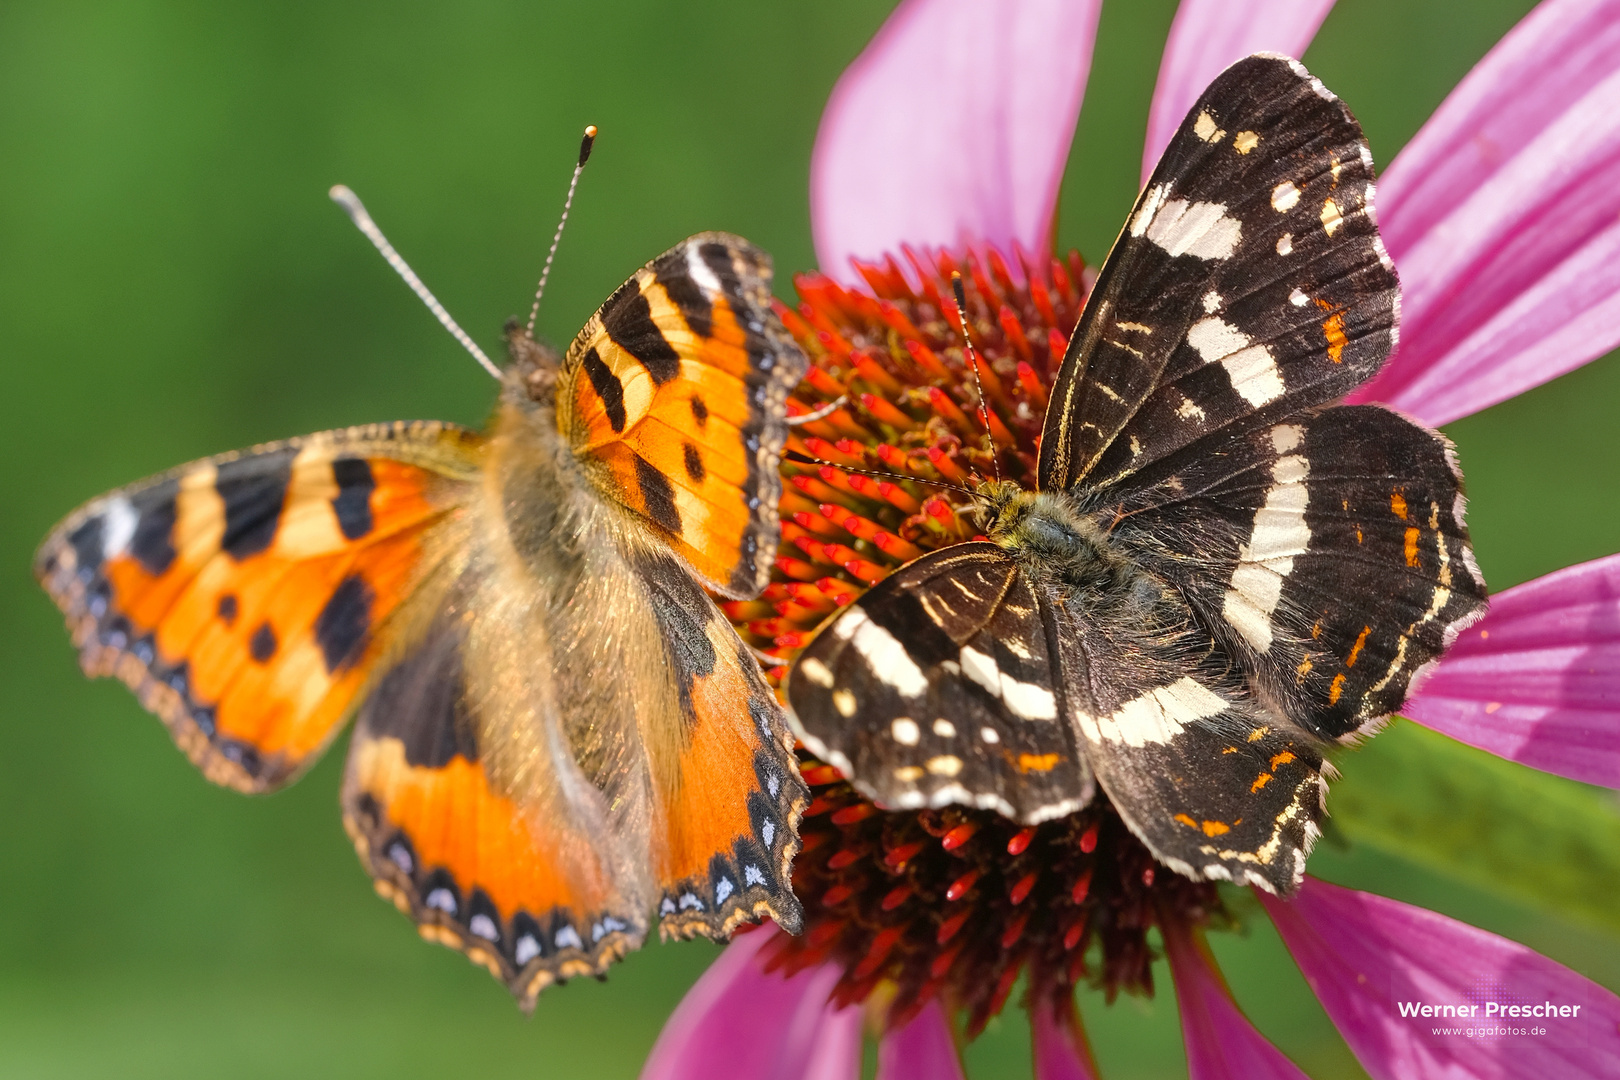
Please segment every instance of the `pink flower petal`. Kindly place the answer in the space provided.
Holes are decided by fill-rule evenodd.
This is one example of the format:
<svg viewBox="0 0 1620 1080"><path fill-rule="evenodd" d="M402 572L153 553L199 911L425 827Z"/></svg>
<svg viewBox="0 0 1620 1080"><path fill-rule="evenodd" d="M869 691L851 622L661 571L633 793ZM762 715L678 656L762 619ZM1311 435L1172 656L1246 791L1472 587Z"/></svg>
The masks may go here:
<svg viewBox="0 0 1620 1080"><path fill-rule="evenodd" d="M1620 997L1522 945L1415 906L1306 878L1292 902L1257 893L1314 992L1373 1080L1408 1080L1412 1078L1550 1078L1620 1076ZM1557 1007L1580 1007L1572 1017L1505 1016L1488 1014L1489 1003L1540 1008L1548 1001ZM1471 1017L1402 1016L1402 1005L1471 1006ZM1545 1034L1498 1034L1503 1029L1528 1032L1544 1028Z"/></svg>
<svg viewBox="0 0 1620 1080"><path fill-rule="evenodd" d="M837 968L830 965L809 969L789 978L764 971L761 953L780 931L767 927L741 935L730 944L682 1000L661 1033L641 1073L641 1080L701 1080L720 1075L778 1080L856 1080L860 1075L861 1009L834 1009L827 997L840 976Z"/></svg>
<svg viewBox="0 0 1620 1080"><path fill-rule="evenodd" d="M966 1080L949 1023L937 998L930 1002L904 1027L886 1034L880 1043L876 1076L878 1080Z"/></svg>
<svg viewBox="0 0 1620 1080"><path fill-rule="evenodd" d="M1435 426L1506 399L1602 355L1620 343L1620 108L1620 3L1615 0L1546 0L1509 33L1466 77L1394 161L1378 186L1378 210L1383 236L1403 280L1403 311L1400 349L1376 379L1350 396L1353 401L1385 401Z"/></svg>
<svg viewBox="0 0 1620 1080"><path fill-rule="evenodd" d="M1236 5L1227 0L1182 0L1175 16L1161 62L1149 117L1141 172L1144 185L1177 128L1209 83L1231 64L1255 52L1268 51L1298 57L1303 54L1330 9L1334 0L1254 0Z"/></svg>
<svg viewBox="0 0 1620 1080"><path fill-rule="evenodd" d="M1020 246L1040 257L1047 253L1055 205L1088 73L1101 0L1025 0L1016 4L995 4L974 0L904 0L836 84L821 120L811 162L811 213L814 242L822 271L849 284L857 282L849 258L871 259L909 244L924 247L988 243L1007 253Z"/></svg>
<svg viewBox="0 0 1620 1080"><path fill-rule="evenodd" d="M1516 587L1494 598L1484 619L1463 633L1401 713L1463 742L1529 766L1587 782L1620 788L1620 559L1618 555L1567 568Z"/></svg>
<svg viewBox="0 0 1620 1080"><path fill-rule="evenodd" d="M1185 927L1162 927L1174 984L1186 1050L1190 1080L1308 1080L1305 1073L1254 1028L1234 1002L1204 943Z"/></svg>
<svg viewBox="0 0 1620 1080"><path fill-rule="evenodd" d="M1032 1031L1033 1069L1035 1080L1097 1080L1099 1073L1072 997L1054 1009L1047 1000L1038 1002L1030 1008Z"/></svg>

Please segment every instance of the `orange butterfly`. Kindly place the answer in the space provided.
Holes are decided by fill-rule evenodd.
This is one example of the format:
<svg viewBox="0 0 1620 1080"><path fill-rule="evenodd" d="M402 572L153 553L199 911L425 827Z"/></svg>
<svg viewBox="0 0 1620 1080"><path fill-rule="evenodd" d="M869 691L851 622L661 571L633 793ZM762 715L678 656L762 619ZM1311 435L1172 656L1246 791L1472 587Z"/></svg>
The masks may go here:
<svg viewBox="0 0 1620 1080"><path fill-rule="evenodd" d="M250 793L275 789L308 768L350 715L357 717L342 798L346 826L379 890L415 919L423 935L460 949L504 980L527 1008L551 981L602 971L643 940L655 911L664 937L726 936L740 923L769 915L796 932L802 915L788 876L806 796L784 718L755 661L703 588L733 598L753 597L766 585L778 541L779 456L786 437L785 400L808 364L771 309L769 257L736 236L705 232L651 261L607 300L561 357L512 323L498 409L482 434L431 421L350 428L209 458L98 498L72 514L42 544L34 571L66 616L87 675L121 677L210 780Z"/></svg>

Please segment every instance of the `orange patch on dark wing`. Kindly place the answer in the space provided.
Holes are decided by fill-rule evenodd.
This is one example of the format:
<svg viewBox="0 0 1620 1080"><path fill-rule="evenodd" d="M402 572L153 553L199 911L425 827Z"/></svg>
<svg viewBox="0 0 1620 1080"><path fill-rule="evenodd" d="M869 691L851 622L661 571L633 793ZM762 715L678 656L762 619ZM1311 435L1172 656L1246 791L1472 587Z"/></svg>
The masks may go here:
<svg viewBox="0 0 1620 1080"><path fill-rule="evenodd" d="M1342 313L1336 313L1324 321L1323 328L1327 343L1329 356L1332 362L1337 363L1341 362L1343 351L1349 341L1344 331L1344 317Z"/></svg>

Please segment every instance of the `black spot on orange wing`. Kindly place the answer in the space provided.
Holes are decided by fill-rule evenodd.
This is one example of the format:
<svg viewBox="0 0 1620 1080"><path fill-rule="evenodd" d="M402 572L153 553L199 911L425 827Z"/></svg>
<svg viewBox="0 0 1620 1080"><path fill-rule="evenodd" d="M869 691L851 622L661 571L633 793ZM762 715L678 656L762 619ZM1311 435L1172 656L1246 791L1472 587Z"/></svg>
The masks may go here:
<svg viewBox="0 0 1620 1080"><path fill-rule="evenodd" d="M340 528L346 539L357 540L368 534L373 527L370 499L375 487L375 481L369 461L359 458L338 458L332 462L333 477L340 491L331 501Z"/></svg>
<svg viewBox="0 0 1620 1080"><path fill-rule="evenodd" d="M238 614L239 608L239 602L237 596L233 593L227 593L220 596L217 602L216 609L218 616L229 626L233 624Z"/></svg>
<svg viewBox="0 0 1620 1080"><path fill-rule="evenodd" d="M215 486L224 503L226 523L222 547L230 556L239 561L267 549L273 541L291 477L292 463L298 452L294 446L262 454L247 455L219 464Z"/></svg>
<svg viewBox="0 0 1620 1080"><path fill-rule="evenodd" d="M709 416L709 411L701 396L693 395L690 400L691 411L700 428L705 425Z"/></svg>
<svg viewBox="0 0 1620 1080"><path fill-rule="evenodd" d="M647 516L659 526L674 535L679 535L682 528L681 518L675 503L673 486L667 477L638 454L633 454L637 483L643 500Z"/></svg>
<svg viewBox="0 0 1620 1080"><path fill-rule="evenodd" d="M680 356L667 340L653 319L649 301L642 295L638 278L631 278L604 307L602 313L603 325L612 341L640 362L658 386L676 377L680 369Z"/></svg>
<svg viewBox="0 0 1620 1080"><path fill-rule="evenodd" d="M694 483L702 484L706 477L706 471L700 453L695 445L689 442L684 444L683 449L684 465L688 476Z"/></svg>
<svg viewBox="0 0 1620 1080"><path fill-rule="evenodd" d="M627 420L624 402L624 391L622 382L602 360L597 349L593 347L587 351L582 361L582 365L596 393L603 403L604 411L614 432L623 433Z"/></svg>
<svg viewBox="0 0 1620 1080"><path fill-rule="evenodd" d="M334 672L351 664L362 654L371 624L371 610L374 598L372 591L363 578L351 574L340 583L316 620L314 627L316 642L321 647L327 671Z"/></svg>
<svg viewBox="0 0 1620 1080"><path fill-rule="evenodd" d="M267 663L274 657L278 645L277 636L269 623L265 622L260 625L251 638L249 643L250 653L254 661L263 664Z"/></svg>
<svg viewBox="0 0 1620 1080"><path fill-rule="evenodd" d="M133 496L131 502L139 517L130 545L130 554L137 559L148 572L155 576L165 574L177 555L172 541L177 512L176 502L179 486L177 478L169 478Z"/></svg>

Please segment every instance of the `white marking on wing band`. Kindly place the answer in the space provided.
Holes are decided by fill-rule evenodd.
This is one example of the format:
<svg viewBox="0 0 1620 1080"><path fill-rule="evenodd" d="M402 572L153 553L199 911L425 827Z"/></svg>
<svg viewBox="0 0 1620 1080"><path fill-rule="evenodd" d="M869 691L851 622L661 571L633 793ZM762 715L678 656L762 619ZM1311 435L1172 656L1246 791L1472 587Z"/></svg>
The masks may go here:
<svg viewBox="0 0 1620 1080"><path fill-rule="evenodd" d="M798 669L799 673L809 681L824 688L831 688L834 684L834 676L828 667L820 660L814 657L809 657L801 662Z"/></svg>
<svg viewBox="0 0 1620 1080"><path fill-rule="evenodd" d="M1276 212L1286 212L1294 207L1298 203L1300 196L1299 190L1291 181L1285 180L1275 187L1271 197L1271 202Z"/></svg>
<svg viewBox="0 0 1620 1080"><path fill-rule="evenodd" d="M688 246L687 253L688 271L693 280L710 295L723 293L722 285L713 271L704 261L700 253L700 245L695 244Z"/></svg>
<svg viewBox="0 0 1620 1080"><path fill-rule="evenodd" d="M1110 716L1093 719L1087 716L1082 722L1082 731L1094 738L1136 746L1167 743L1184 731L1186 725L1220 713L1229 706L1226 700L1189 676L1184 676L1175 683L1157 688L1127 702Z"/></svg>
<svg viewBox="0 0 1620 1080"><path fill-rule="evenodd" d="M919 697L927 688L927 682L922 671L898 640L884 628L872 622L860 608L856 607L833 625L832 631L837 638L847 641L866 661L877 679L907 697Z"/></svg>
<svg viewBox="0 0 1620 1080"><path fill-rule="evenodd" d="M102 556L105 561L121 556L127 551L138 525L139 515L127 498L121 495L109 500L102 512L103 519L102 534Z"/></svg>
<svg viewBox="0 0 1620 1080"><path fill-rule="evenodd" d="M1024 719L1035 720L1051 720L1057 717L1055 697L1051 690L1035 684L1022 682L1000 671L995 658L965 645L960 652L962 672L974 682L1001 699L1009 711Z"/></svg>
<svg viewBox="0 0 1620 1080"><path fill-rule="evenodd" d="M1262 506L1256 511L1249 541L1239 547L1239 562L1223 601L1223 617L1257 652L1268 652L1274 636L1270 619L1279 601L1284 580L1292 571L1294 558L1306 553L1312 535L1304 517L1308 502L1309 463L1304 456L1286 453L1298 447L1304 434L1298 425L1279 425L1271 431L1272 447L1282 454L1272 466L1273 485L1268 489Z"/></svg>
<svg viewBox="0 0 1620 1080"><path fill-rule="evenodd" d="M1130 230L1133 236L1145 236L1172 256L1188 254L1204 259L1225 259L1231 257L1241 238L1241 222L1227 214L1225 204L1166 198L1168 188L1158 184L1151 190L1132 220Z"/></svg>
<svg viewBox="0 0 1620 1080"><path fill-rule="evenodd" d="M1216 316L1207 316L1192 324L1187 333L1187 341L1207 363L1220 362L1227 372L1234 390L1252 406L1260 407L1282 396L1284 385L1272 354L1267 346L1253 344L1250 338L1240 330Z"/></svg>

